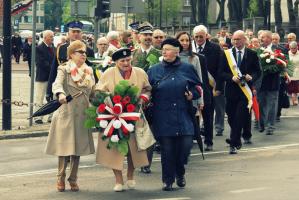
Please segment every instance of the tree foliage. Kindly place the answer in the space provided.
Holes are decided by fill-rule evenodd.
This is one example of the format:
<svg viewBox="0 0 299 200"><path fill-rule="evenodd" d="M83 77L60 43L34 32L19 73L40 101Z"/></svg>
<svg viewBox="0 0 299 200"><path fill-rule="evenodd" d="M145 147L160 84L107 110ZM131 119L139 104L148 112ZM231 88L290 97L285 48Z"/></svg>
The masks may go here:
<svg viewBox="0 0 299 200"><path fill-rule="evenodd" d="M62 5L61 0L53 0L51 1L45 1L45 10L44 8L45 14L45 29L52 29L52 30L56 27L60 27L62 19Z"/></svg>

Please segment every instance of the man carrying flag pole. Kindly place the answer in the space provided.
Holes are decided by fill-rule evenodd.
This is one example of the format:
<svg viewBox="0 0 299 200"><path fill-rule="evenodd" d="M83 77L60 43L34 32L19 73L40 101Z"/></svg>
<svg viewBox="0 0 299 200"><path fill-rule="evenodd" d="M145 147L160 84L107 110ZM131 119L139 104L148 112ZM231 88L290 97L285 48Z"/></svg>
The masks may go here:
<svg viewBox="0 0 299 200"><path fill-rule="evenodd" d="M228 118L228 122L230 126L231 130L230 138L225 140L230 146L229 154L236 154L238 149L242 147L241 138L242 134L245 143L251 143L251 116L250 114L253 102L252 89L256 80L261 76L261 69L256 52L245 47L246 38L244 31L238 30L233 35L233 48L225 51L221 63L223 63L219 69L218 74L221 79L226 82L225 90L226 104L226 111Z"/></svg>

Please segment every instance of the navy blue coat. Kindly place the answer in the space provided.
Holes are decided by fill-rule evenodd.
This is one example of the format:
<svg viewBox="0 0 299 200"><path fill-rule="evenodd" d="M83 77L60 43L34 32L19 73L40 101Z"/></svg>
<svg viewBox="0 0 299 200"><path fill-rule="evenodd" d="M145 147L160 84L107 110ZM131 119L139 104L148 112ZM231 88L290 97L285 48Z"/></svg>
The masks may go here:
<svg viewBox="0 0 299 200"><path fill-rule="evenodd" d="M190 64L181 62L177 57L176 61L170 64L163 61L162 62L151 67L148 71L149 81L153 88L152 92L153 112L153 132L156 138L170 136L193 135L194 131L190 112L188 110L190 103L185 97L186 85L192 93L194 100L199 98L199 94L195 87L197 85L201 84L194 67ZM160 80L166 76L168 77L164 80ZM170 76L166 75L170 73ZM160 84L154 84L158 82Z"/></svg>

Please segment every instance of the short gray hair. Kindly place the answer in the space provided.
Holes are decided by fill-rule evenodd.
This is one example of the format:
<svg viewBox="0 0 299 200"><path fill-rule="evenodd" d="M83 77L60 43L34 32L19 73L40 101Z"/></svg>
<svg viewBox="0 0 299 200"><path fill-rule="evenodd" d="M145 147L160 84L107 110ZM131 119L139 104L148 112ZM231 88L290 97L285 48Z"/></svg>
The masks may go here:
<svg viewBox="0 0 299 200"><path fill-rule="evenodd" d="M46 30L42 32L43 38L45 38L49 36L50 35L54 35L54 32L50 30Z"/></svg>
<svg viewBox="0 0 299 200"><path fill-rule="evenodd" d="M109 31L107 35L107 38L109 41L117 39L118 41L119 37L119 32L115 31Z"/></svg>
<svg viewBox="0 0 299 200"><path fill-rule="evenodd" d="M197 25L199 26L195 26L193 30L193 34L195 34L199 32L203 32L207 34L208 34L208 30L206 26L202 25Z"/></svg>
<svg viewBox="0 0 299 200"><path fill-rule="evenodd" d="M296 41L292 41L291 43L290 41L289 48L294 48L298 46L297 42Z"/></svg>

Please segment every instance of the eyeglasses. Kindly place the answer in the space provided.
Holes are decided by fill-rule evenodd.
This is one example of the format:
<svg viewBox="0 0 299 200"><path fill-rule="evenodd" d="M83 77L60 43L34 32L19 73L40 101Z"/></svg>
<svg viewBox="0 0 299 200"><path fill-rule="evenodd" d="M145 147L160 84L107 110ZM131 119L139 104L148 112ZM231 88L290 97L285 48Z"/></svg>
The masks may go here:
<svg viewBox="0 0 299 200"><path fill-rule="evenodd" d="M163 39L165 37L163 36L154 36L155 39Z"/></svg>
<svg viewBox="0 0 299 200"><path fill-rule="evenodd" d="M203 39L205 37L201 35L195 35L197 36L193 36L197 39Z"/></svg>
<svg viewBox="0 0 299 200"><path fill-rule="evenodd" d="M76 52L82 55L85 54L86 56L86 51L80 50L78 50L73 52Z"/></svg>

